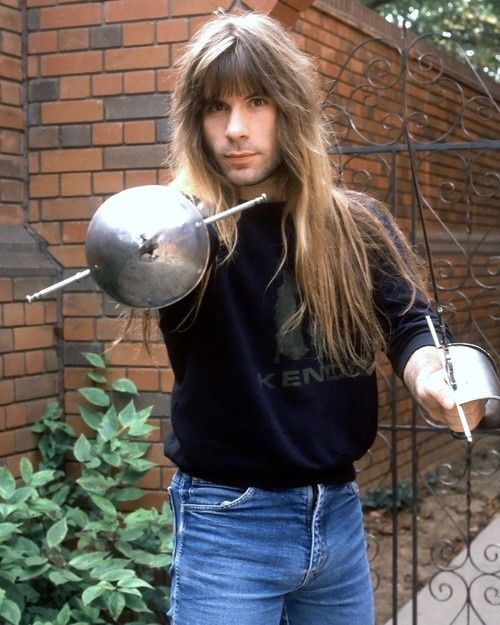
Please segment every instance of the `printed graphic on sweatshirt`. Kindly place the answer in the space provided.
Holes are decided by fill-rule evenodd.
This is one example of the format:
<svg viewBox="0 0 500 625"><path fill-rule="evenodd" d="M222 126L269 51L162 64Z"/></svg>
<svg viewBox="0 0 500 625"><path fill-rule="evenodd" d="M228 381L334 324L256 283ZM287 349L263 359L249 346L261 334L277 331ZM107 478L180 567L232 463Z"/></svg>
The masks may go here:
<svg viewBox="0 0 500 625"><path fill-rule="evenodd" d="M278 365L282 356L292 360L298 360L304 357L308 353L309 349L304 341L303 328L299 326L284 334L279 331L286 320L290 318L297 310L299 303L299 297L298 288L295 280L289 270L283 271L283 282L277 291L277 300L275 309L276 347L273 362Z"/></svg>
<svg viewBox="0 0 500 625"><path fill-rule="evenodd" d="M292 331L284 334L280 332L283 323L295 313L298 307L299 299L298 289L293 274L287 269L283 273L283 282L277 291L277 300L275 310L275 329L276 343L273 364L278 365L285 359L298 362L310 353L310 349L305 341L311 336L309 330L299 326ZM286 370L277 367L274 371L259 374L259 383L262 389L271 389L300 386L327 382L335 380L339 377L333 365L320 363L317 359L311 359L311 366L296 368L292 366Z"/></svg>

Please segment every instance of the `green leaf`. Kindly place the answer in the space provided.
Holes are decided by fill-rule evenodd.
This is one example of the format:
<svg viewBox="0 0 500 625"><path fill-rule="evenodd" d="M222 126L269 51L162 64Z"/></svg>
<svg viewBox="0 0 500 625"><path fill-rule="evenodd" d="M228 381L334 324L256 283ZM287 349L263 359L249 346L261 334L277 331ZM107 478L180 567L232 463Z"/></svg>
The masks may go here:
<svg viewBox="0 0 500 625"><path fill-rule="evenodd" d="M52 470L45 469L34 473L30 483L30 486L37 488L45 485L50 482L54 478L56 471Z"/></svg>
<svg viewBox="0 0 500 625"><path fill-rule="evenodd" d="M133 400L132 400L119 412L118 417L119 421L124 427L128 427L134 423L137 419L137 412Z"/></svg>
<svg viewBox="0 0 500 625"><path fill-rule="evenodd" d="M75 443L73 450L74 455L76 459L80 462L84 462L89 459L91 451L91 446L88 440L83 433L81 434Z"/></svg>
<svg viewBox="0 0 500 625"><path fill-rule="evenodd" d="M56 625L67 625L71 616L71 611L68 603L66 603L60 611L57 617L56 621Z"/></svg>
<svg viewBox="0 0 500 625"><path fill-rule="evenodd" d="M19 529L19 525L14 523L0 523L0 542L3 542L7 540L17 533L21 533Z"/></svg>
<svg viewBox="0 0 500 625"><path fill-rule="evenodd" d="M78 391L89 403L100 406L106 407L110 405L110 399L106 392L101 389L92 387L83 387L78 389Z"/></svg>
<svg viewBox="0 0 500 625"><path fill-rule="evenodd" d="M149 435L155 429L152 425L137 423L132 425L129 429L129 435L136 437L145 437Z"/></svg>
<svg viewBox="0 0 500 625"><path fill-rule="evenodd" d="M46 536L47 546L50 548L56 547L58 545L63 541L66 536L68 529L66 518L63 518L51 526L48 531Z"/></svg>
<svg viewBox="0 0 500 625"><path fill-rule="evenodd" d="M105 375L95 372L87 372L86 375L89 379L97 383L102 384L106 383L107 379Z"/></svg>
<svg viewBox="0 0 500 625"><path fill-rule="evenodd" d="M112 384L112 390L122 393L128 393L138 395L137 388L133 381L127 378L122 378L115 380Z"/></svg>
<svg viewBox="0 0 500 625"><path fill-rule="evenodd" d="M16 490L15 492L9 500L9 503L17 506L19 504L24 502L32 496L37 491L31 486L26 486Z"/></svg>
<svg viewBox="0 0 500 625"><path fill-rule="evenodd" d="M13 601L5 597L0 608L0 616L5 620L4 622L14 625L19 625L21 617L21 612L19 606Z"/></svg>
<svg viewBox="0 0 500 625"><path fill-rule="evenodd" d="M23 456L20 463L20 468L21 476L25 484L29 484L31 479L33 475L33 468L31 463L29 459Z"/></svg>
<svg viewBox="0 0 500 625"><path fill-rule="evenodd" d="M0 467L0 495L3 499L8 500L14 493L16 489L16 484L14 478L8 469L4 467Z"/></svg>
<svg viewBox="0 0 500 625"><path fill-rule="evenodd" d="M129 569L119 568L115 568L115 569L102 574L100 578L101 581L109 581L107 582L117 581L129 578L135 577L135 572Z"/></svg>
<svg viewBox="0 0 500 625"><path fill-rule="evenodd" d="M104 585L96 585L88 587L83 593L82 596L82 600L85 606L89 604L108 590Z"/></svg>
<svg viewBox="0 0 500 625"><path fill-rule="evenodd" d="M82 582L81 578L76 575L70 571L66 569L60 569L55 571L51 571L48 575L49 579L56 585L62 585L68 582Z"/></svg>
<svg viewBox="0 0 500 625"><path fill-rule="evenodd" d="M103 565L108 557L106 553L100 552L88 552L75 557L69 561L69 565L79 570L89 570L99 565Z"/></svg>
<svg viewBox="0 0 500 625"><path fill-rule="evenodd" d="M90 408L86 406L79 406L79 411L82 418L87 425L94 430L98 429L102 420L103 414Z"/></svg>
<svg viewBox="0 0 500 625"><path fill-rule="evenodd" d="M104 415L100 426L98 432L104 441L109 441L113 439L118 434L119 422L114 405Z"/></svg>
<svg viewBox="0 0 500 625"><path fill-rule="evenodd" d="M97 507L104 512L109 515L113 517L117 516L117 511L115 507L112 502L104 497L94 494L89 497Z"/></svg>
<svg viewBox="0 0 500 625"><path fill-rule="evenodd" d="M103 358L99 355L95 353L91 352L82 352L82 356L94 367L99 368L105 368L106 364Z"/></svg>
<svg viewBox="0 0 500 625"><path fill-rule="evenodd" d="M110 595L108 595L106 602L109 611L114 619L118 619L122 612L125 607L125 598L120 592L114 592Z"/></svg>
<svg viewBox="0 0 500 625"><path fill-rule="evenodd" d="M128 488L122 488L114 495L113 500L116 501L132 501L140 498L144 493L143 489L130 487Z"/></svg>
<svg viewBox="0 0 500 625"><path fill-rule="evenodd" d="M152 588L154 587L141 578L134 577L132 578L128 578L118 581L118 587L129 588L136 588L143 587Z"/></svg>

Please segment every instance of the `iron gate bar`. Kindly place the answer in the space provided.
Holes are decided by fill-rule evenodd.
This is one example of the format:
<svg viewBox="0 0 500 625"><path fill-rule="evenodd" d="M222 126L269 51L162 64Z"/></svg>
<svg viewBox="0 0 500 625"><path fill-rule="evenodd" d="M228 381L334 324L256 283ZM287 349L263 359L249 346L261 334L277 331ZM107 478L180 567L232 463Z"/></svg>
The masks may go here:
<svg viewBox="0 0 500 625"><path fill-rule="evenodd" d="M416 142L412 144L412 150L419 151L444 151L459 150L482 149L491 149L493 150L500 149L500 140L479 140L481 141L434 143L430 142L422 143ZM378 145L358 146L335 146L328 149L329 154L373 153L407 152L408 148L406 144L399 143L397 144L388 145L382 144Z"/></svg>

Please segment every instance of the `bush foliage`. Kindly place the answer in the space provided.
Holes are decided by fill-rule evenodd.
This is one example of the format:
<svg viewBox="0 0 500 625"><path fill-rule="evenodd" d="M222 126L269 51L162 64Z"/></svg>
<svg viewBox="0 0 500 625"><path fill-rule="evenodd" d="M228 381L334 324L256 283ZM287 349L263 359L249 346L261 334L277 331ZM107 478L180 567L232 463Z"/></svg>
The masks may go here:
<svg viewBox="0 0 500 625"><path fill-rule="evenodd" d="M171 559L171 514L166 502L161 510L138 508L128 512L124 504L138 500L145 493L137 484L155 465L144 457L151 444L145 441L154 428L147 422L152 408L137 410L132 399L119 411L115 406L116 394L122 398L138 394L135 386L127 377L108 384L104 359L88 352L85 356L93 369L87 373L91 385L78 390L91 406L81 405L79 409L83 420L93 433L92 437L78 436L63 418L63 412L57 404L49 404L42 419L31 428L39 434L40 461L36 470L28 458L21 459L19 480L5 467L0 468L0 623L7 625L96 625L125 622L135 625L158 625L167 606L168 596L164 572ZM73 457L79 469L75 478L65 472L66 460Z"/></svg>

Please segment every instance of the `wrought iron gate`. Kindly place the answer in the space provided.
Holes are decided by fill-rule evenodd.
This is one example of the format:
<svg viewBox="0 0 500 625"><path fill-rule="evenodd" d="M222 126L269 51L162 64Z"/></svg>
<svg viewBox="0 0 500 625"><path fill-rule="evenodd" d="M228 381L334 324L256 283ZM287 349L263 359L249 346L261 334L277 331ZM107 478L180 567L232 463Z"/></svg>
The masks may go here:
<svg viewBox="0 0 500 625"><path fill-rule="evenodd" d="M421 37L408 42L405 35L401 43L370 37L353 49L329 87L324 106L336 138L331 150L338 166L339 178L344 184L383 198L417 247L421 242L421 227L417 218L415 191L412 187L409 148L416 155L418 186L423 200L440 295L456 340L477 343L490 353L498 364L500 360L499 302L500 220L500 108L498 103L500 91L471 70L469 77L449 73L440 54ZM492 524L498 511L500 464L500 402L489 401L483 427L474 434L474 444L453 440L448 431L426 419L411 403L401 384L383 362L380 367L381 421L377 442L359 465L359 476L366 503L391 496L387 511L366 511L367 532L377 607L377 625L471 625L500 623L500 523Z"/></svg>

